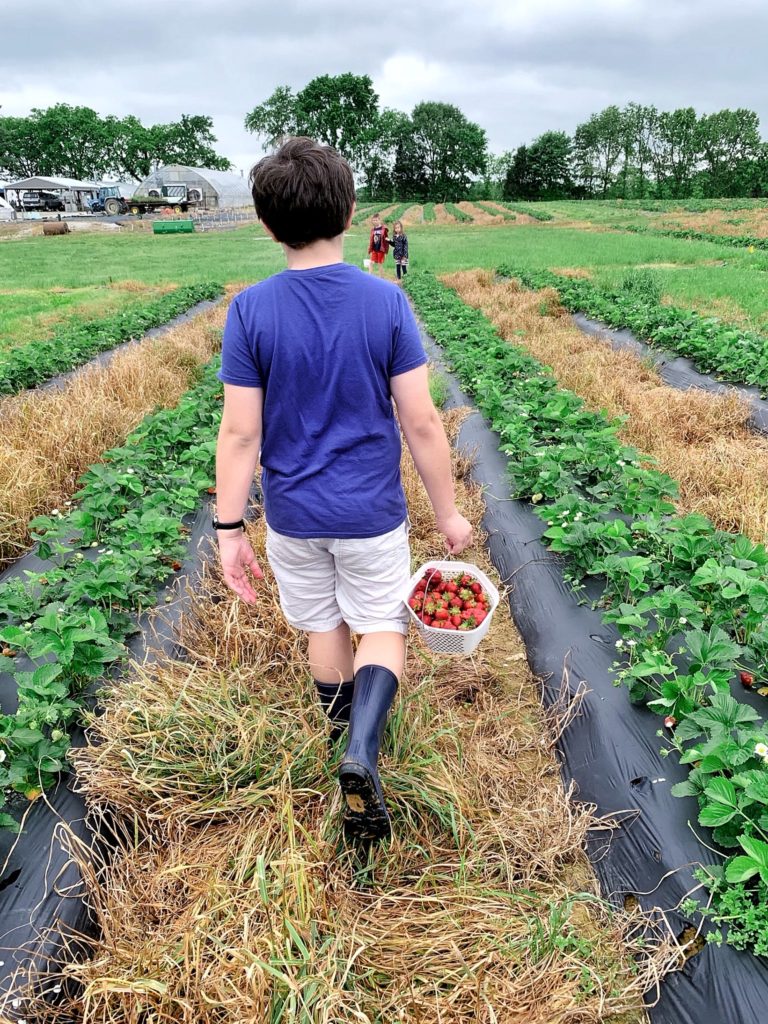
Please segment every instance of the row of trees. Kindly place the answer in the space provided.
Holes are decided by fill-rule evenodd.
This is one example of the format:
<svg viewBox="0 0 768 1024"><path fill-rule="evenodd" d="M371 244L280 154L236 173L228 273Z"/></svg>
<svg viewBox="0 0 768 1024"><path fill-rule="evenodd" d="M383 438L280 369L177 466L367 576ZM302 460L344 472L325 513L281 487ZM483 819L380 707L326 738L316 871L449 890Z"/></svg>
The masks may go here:
<svg viewBox="0 0 768 1024"><path fill-rule="evenodd" d="M246 116L245 125L248 130L259 135L265 150L271 149L287 136L298 134L310 136L335 147L348 159L363 185L362 193L375 199L396 198L438 202L466 197L486 172L488 164L486 133L480 126L468 120L457 106L439 102L423 102L416 105L411 114L381 107L370 77L346 73L341 75L316 77L297 93L287 86L281 86Z"/></svg>
<svg viewBox="0 0 768 1024"><path fill-rule="evenodd" d="M367 198L438 201L472 198L546 199L593 197L657 198L768 195L768 144L761 141L758 114L743 108L699 116L692 107L668 111L632 102L623 108L612 105L578 126L573 136L551 130L511 153L489 155L485 131L452 104L422 101L409 113L381 107L370 77L347 74L318 76L297 92L282 85L245 117L245 128L259 136L266 151L291 134L305 134L335 147L351 162ZM211 117L185 114L177 122L147 126L134 117L102 117L89 107L59 104L23 117L0 117L0 178L16 179L34 175L61 176L90 180L113 178L142 180L159 164L178 163L228 170L231 162L216 153Z"/></svg>
<svg viewBox="0 0 768 1024"><path fill-rule="evenodd" d="M61 103L46 109L35 109L26 117L0 117L0 177L12 180L36 175L69 177L84 180L101 180L110 178L142 180L159 164L178 163L226 170L231 168L230 162L215 152L212 118L201 115L183 115L178 122L145 126L134 116L119 118L112 116L102 117L92 108Z"/></svg>
<svg viewBox="0 0 768 1024"><path fill-rule="evenodd" d="M631 103L622 108L613 104L578 126L572 138L563 132L549 131L514 151L504 183L504 197L512 199L553 199L591 197L666 198L753 196L768 195L768 145L761 140L758 114L748 109L725 110L700 116L690 107L661 112L653 106Z"/></svg>

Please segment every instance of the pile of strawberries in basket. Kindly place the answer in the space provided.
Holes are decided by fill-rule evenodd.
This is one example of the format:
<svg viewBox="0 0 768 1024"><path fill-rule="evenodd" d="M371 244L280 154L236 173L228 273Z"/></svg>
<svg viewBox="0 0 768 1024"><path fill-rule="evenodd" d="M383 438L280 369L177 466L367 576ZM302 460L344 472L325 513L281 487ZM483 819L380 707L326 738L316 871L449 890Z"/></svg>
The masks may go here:
<svg viewBox="0 0 768 1024"><path fill-rule="evenodd" d="M426 570L417 584L407 603L425 625L440 629L466 631L477 629L489 613L490 602L480 583L464 572L454 576L445 576L438 570Z"/></svg>

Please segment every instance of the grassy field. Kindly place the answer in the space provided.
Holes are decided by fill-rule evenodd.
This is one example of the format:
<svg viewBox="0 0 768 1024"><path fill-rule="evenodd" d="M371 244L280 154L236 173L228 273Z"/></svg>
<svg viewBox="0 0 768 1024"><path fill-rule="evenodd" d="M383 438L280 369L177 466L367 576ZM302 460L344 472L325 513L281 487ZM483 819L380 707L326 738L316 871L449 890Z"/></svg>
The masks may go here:
<svg viewBox="0 0 768 1024"><path fill-rule="evenodd" d="M630 267L653 268L668 301L762 328L768 321L764 296L768 252L743 250L710 242L574 227L559 217L548 223L503 222L490 224L418 223L408 226L412 271L426 269L440 274L475 267L492 268L506 261L536 269L584 268L599 284L617 284ZM0 296L0 337L7 346L10 332L32 330L31 316L39 316L43 330L47 314L87 301L92 310L115 301L111 291L93 289L129 280L154 284L218 280L224 282L256 280L283 267L282 253L256 226L230 232L156 237L149 234L91 235L85 233L53 239L39 237L0 243L0 271L4 289ZM346 259L361 264L366 255L368 228L364 223L351 228L346 243ZM591 204L550 204L550 208L582 206ZM78 291L50 293L51 286Z"/></svg>

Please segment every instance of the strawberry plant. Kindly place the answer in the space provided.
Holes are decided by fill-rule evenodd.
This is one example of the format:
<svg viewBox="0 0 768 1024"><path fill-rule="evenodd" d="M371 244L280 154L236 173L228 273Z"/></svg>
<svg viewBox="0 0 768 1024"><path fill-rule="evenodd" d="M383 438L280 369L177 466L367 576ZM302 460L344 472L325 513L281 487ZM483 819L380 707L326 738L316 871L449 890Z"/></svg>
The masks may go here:
<svg viewBox="0 0 768 1024"><path fill-rule="evenodd" d="M619 289L600 288L588 280L565 278L546 270L527 271L509 266L498 267L499 275L518 278L525 286L535 289L551 287L556 289L562 303L571 311L580 311L615 328L628 328L651 344L691 358L702 372L713 374L719 379L757 386L768 391L768 339L756 332L722 322L718 318L661 304L649 289L651 279L630 275ZM649 283L646 287L637 287L642 279Z"/></svg>
<svg viewBox="0 0 768 1024"><path fill-rule="evenodd" d="M501 339L485 317L428 274L405 282L428 328L441 344L454 369L500 437L501 449L508 455L512 494L529 500L547 527L543 537L551 548L568 556L572 581L578 586L586 576L600 577L605 588L600 603L606 619L618 628L616 682L626 684L630 695L664 717L670 747L692 768L688 783L674 789L677 795L693 795L700 801L700 822L715 829L715 838L724 848L742 850L726 860L722 885L747 885L754 894L763 883L758 860L763 848L751 840L768 844L768 750L759 714L735 701L729 692L731 682L746 676L759 691L768 676L768 550L744 537L719 531L702 515L675 515L675 483L655 468L651 459L620 441L617 424L585 409L579 397L559 388L548 372L521 348ZM723 889L711 889L721 902Z"/></svg>
<svg viewBox="0 0 768 1024"><path fill-rule="evenodd" d="M553 215L533 204L524 204L509 202L500 203L504 208L513 212L526 215L540 222L548 222L554 219Z"/></svg>
<svg viewBox="0 0 768 1024"><path fill-rule="evenodd" d="M462 210L453 203L448 202L444 204L444 208L449 215L453 217L457 221L463 223L470 223L474 220L470 215Z"/></svg>
<svg viewBox="0 0 768 1024"><path fill-rule="evenodd" d="M69 744L67 729L75 721L85 689L124 657L123 641L136 629L134 613L155 602L157 589L182 558L185 546L184 516L193 511L213 481L216 427L220 416L221 389L214 364L205 369L199 384L182 398L177 407L148 416L120 447L104 453L103 462L90 468L82 477L70 511L37 518L31 523L41 556L56 563L43 572L29 573L22 587L17 579L0 584L0 637L6 670L16 676L19 700L17 713L0 715L0 786L33 797L57 779ZM0 823L12 828L13 819L5 815Z"/></svg>

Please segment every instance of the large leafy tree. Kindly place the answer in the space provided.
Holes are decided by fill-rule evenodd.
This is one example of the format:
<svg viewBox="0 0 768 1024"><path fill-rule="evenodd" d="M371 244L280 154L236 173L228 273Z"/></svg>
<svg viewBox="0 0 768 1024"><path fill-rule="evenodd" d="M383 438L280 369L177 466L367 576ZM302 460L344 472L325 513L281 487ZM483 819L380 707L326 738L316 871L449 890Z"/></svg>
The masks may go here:
<svg viewBox="0 0 768 1024"><path fill-rule="evenodd" d="M533 200L567 198L572 192L572 185L570 168L571 140L565 132L548 131L544 133L528 146L521 146L516 150L505 181L504 198Z"/></svg>
<svg viewBox="0 0 768 1024"><path fill-rule="evenodd" d="M695 111L692 107L660 112L652 144L654 169L656 177L658 195L676 198L690 195L691 183L698 159L698 119Z"/></svg>
<svg viewBox="0 0 768 1024"><path fill-rule="evenodd" d="M744 188L744 177L748 175L747 165L757 160L761 152L758 115L753 111L741 108L736 110L723 110L700 118L697 130L697 147L705 164L707 173L707 190L710 195L717 196L738 195Z"/></svg>
<svg viewBox="0 0 768 1024"><path fill-rule="evenodd" d="M265 151L278 146L284 138L292 135L299 134L297 126L297 99L290 86L278 86L267 100L255 107L245 117L245 129L262 137L262 146Z"/></svg>
<svg viewBox="0 0 768 1024"><path fill-rule="evenodd" d="M287 136L294 134L309 136L334 148L344 156L357 171L364 170L368 149L374 145L380 131L380 118L377 95L369 75L359 76L348 72L335 76L325 75L314 78L299 92L294 94L289 86L278 86L267 100L255 107L245 118L246 129L262 136L263 149L267 150L277 145Z"/></svg>
<svg viewBox="0 0 768 1024"><path fill-rule="evenodd" d="M29 177L35 174L41 162L40 140L35 126L29 117L8 117L0 117L0 177L12 180Z"/></svg>
<svg viewBox="0 0 768 1024"><path fill-rule="evenodd" d="M298 93L296 100L297 123L301 133L333 147L357 169L362 166L368 148L376 138L379 128L378 96L374 90L370 77L346 73L335 76L324 75L314 79Z"/></svg>
<svg viewBox="0 0 768 1024"><path fill-rule="evenodd" d="M530 153L528 145L521 145L515 151L510 165L507 171L504 183L503 195L504 199L530 199L535 198L538 186L534 165L530 158Z"/></svg>
<svg viewBox="0 0 768 1024"><path fill-rule="evenodd" d="M595 190L603 197L607 196L614 182L623 147L624 121L620 110L616 105L612 105L601 112L594 114L585 122L577 127L574 137L574 157L578 176L588 192Z"/></svg>
<svg viewBox="0 0 768 1024"><path fill-rule="evenodd" d="M146 127L133 115L120 119L110 116L103 118L91 108L58 104L44 110L35 108L27 118L0 118L0 170L10 178L38 175L70 177L85 180L95 180L113 176L139 179L148 175L155 166L167 163L179 163L225 170L231 166L230 162L216 153L213 147L215 140L211 118L203 115L182 115L180 121Z"/></svg>
<svg viewBox="0 0 768 1024"><path fill-rule="evenodd" d="M486 169L487 153L487 140L485 131L477 124L468 120L457 106L439 102L422 102L415 107L411 116L415 144L422 161L427 198L437 201L446 201L462 198L468 192L473 176L482 175Z"/></svg>

